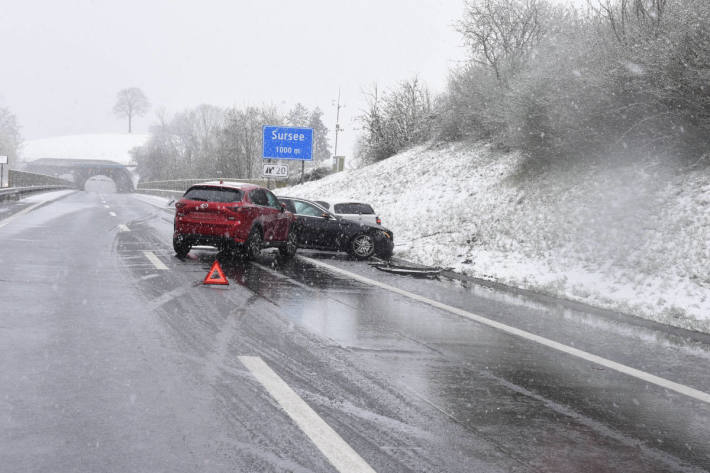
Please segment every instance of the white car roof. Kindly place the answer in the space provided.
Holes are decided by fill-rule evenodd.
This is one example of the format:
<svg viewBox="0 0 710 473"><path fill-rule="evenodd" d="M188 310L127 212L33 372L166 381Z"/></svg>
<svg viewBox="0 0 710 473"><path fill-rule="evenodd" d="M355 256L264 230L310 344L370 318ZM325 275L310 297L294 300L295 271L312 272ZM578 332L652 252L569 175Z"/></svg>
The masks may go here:
<svg viewBox="0 0 710 473"><path fill-rule="evenodd" d="M366 202L352 201L327 201L329 200L318 199L319 201L326 202L332 205L343 204L360 204L371 205L367 203Z"/></svg>
<svg viewBox="0 0 710 473"><path fill-rule="evenodd" d="M331 208L335 209L334 208L335 205L346 204L356 204L367 205L374 209L371 204L365 202L355 201L330 201L319 199L317 200L312 200L315 202L324 202L328 204L330 209Z"/></svg>

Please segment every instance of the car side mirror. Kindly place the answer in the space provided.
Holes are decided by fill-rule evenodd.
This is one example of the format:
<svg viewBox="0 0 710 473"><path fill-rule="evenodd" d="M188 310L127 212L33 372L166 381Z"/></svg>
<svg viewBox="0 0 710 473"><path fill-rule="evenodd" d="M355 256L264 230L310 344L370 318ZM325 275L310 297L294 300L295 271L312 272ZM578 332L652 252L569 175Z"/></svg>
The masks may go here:
<svg viewBox="0 0 710 473"><path fill-rule="evenodd" d="M282 202L283 203L280 203L281 210L280 208L280 210L282 213L286 211L286 204Z"/></svg>
<svg viewBox="0 0 710 473"><path fill-rule="evenodd" d="M330 214L326 212L324 212L320 215L324 218L327 219L327 220L332 218Z"/></svg>

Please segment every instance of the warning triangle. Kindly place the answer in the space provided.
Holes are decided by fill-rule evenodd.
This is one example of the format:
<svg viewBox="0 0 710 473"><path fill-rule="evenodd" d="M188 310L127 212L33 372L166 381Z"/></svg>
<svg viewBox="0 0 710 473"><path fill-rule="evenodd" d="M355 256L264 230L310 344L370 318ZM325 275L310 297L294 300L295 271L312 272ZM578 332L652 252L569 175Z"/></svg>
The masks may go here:
<svg viewBox="0 0 710 473"><path fill-rule="evenodd" d="M222 270L222 269L217 260L215 260L212 266L204 280L203 284L228 285L229 283Z"/></svg>

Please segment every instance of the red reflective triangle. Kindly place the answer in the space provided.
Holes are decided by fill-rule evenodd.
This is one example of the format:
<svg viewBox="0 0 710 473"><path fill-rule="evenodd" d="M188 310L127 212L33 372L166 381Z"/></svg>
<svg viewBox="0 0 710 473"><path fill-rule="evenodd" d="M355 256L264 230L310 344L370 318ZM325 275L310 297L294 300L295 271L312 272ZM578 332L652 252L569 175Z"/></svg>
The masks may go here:
<svg viewBox="0 0 710 473"><path fill-rule="evenodd" d="M222 269L217 260L215 260L212 266L204 280L203 284L228 285L229 283L222 270Z"/></svg>

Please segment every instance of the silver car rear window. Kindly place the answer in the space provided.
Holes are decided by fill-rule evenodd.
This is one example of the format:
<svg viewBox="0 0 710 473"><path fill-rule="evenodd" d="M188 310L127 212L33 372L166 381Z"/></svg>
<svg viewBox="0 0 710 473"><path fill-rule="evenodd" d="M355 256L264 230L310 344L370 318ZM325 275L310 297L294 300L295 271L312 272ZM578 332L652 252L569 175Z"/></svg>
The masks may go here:
<svg viewBox="0 0 710 473"><path fill-rule="evenodd" d="M340 203L334 205L334 212L337 214L355 214L370 215L375 213L373 209L369 204L359 203Z"/></svg>

